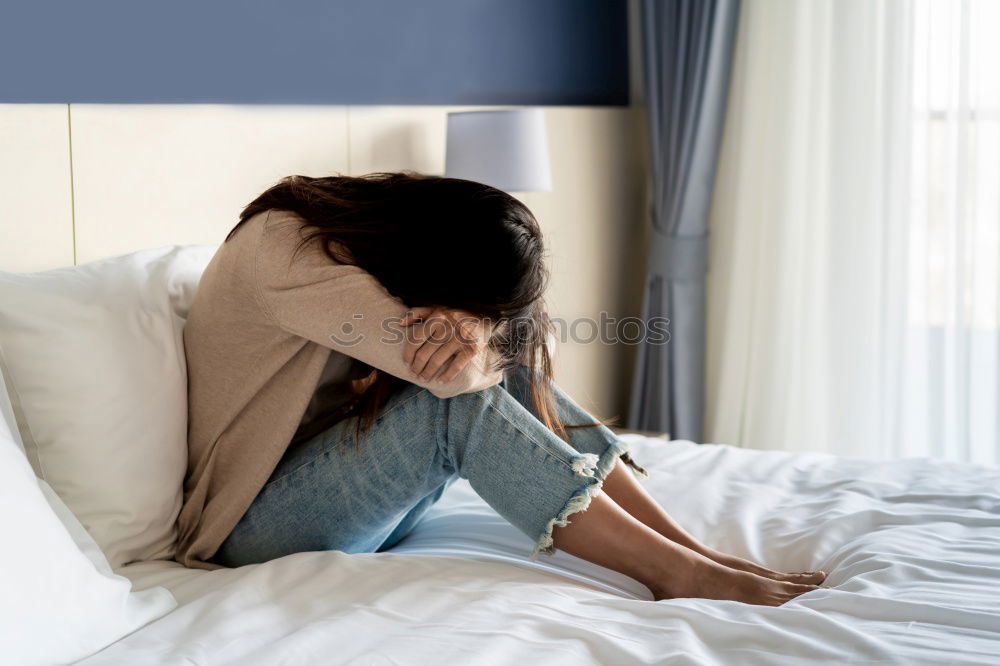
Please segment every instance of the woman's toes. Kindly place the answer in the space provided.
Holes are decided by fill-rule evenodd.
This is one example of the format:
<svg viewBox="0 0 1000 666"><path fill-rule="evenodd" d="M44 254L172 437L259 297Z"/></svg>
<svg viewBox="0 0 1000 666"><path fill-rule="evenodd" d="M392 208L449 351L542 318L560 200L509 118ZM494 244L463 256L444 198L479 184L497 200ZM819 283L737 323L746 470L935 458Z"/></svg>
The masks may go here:
<svg viewBox="0 0 1000 666"><path fill-rule="evenodd" d="M826 576L825 572L819 571L815 572L807 572L784 574L781 579L788 582L804 584L819 585L825 580Z"/></svg>

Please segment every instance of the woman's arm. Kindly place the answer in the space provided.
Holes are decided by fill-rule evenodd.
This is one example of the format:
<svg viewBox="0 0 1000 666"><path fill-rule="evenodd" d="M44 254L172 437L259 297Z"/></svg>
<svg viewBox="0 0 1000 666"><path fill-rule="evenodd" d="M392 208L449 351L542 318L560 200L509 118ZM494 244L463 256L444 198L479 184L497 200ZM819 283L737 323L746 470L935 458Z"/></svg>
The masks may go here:
<svg viewBox="0 0 1000 666"><path fill-rule="evenodd" d="M358 267L333 263L315 240L292 256L300 240L301 219L293 213L270 211L263 223L261 235L253 253L253 286L265 315L283 329L350 356L378 369L428 389L438 397L447 397L480 390L499 383L503 374L491 368L492 356L485 344L474 345L476 352L462 357L468 361L454 376L441 375L445 382L436 381L437 371L429 377L412 372L413 357L405 358L408 349L427 347L428 351L437 351L440 346L428 345L427 317L422 321L404 320L408 312L406 305L388 293L374 277ZM443 365L448 372L448 363L439 363L437 370Z"/></svg>

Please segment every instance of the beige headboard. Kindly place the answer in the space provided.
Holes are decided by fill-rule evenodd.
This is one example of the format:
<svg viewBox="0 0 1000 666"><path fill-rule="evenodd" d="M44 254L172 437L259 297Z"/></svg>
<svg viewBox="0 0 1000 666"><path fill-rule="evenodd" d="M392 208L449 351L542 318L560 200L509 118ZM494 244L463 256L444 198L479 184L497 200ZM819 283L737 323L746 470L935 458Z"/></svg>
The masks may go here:
<svg viewBox="0 0 1000 666"><path fill-rule="evenodd" d="M174 244L220 243L244 205L265 188L285 175L359 174L403 169L443 173L446 112L458 107L138 105L73 105L0 105L0 271L33 271L79 263L145 248ZM602 310L617 316L636 315L643 267L645 176L640 112L627 108L547 107L546 112L554 182L553 192L519 195L538 217L549 241L553 279L549 300L552 313L563 318L597 317ZM595 344L562 344L557 367L561 383L602 416L623 414L632 349Z"/></svg>

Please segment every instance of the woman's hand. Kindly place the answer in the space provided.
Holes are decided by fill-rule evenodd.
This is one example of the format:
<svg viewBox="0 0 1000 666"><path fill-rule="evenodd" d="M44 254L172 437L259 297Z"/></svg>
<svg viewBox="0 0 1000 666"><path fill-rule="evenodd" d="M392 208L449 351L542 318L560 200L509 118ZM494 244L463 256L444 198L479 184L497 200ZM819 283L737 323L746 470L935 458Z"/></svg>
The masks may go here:
<svg viewBox="0 0 1000 666"><path fill-rule="evenodd" d="M463 311L437 307L418 307L410 310L401 322L401 326L407 327L404 359L414 376L423 382L430 381L441 370L436 382L445 383L453 379L477 356L484 350L489 340L492 328L488 321Z"/></svg>

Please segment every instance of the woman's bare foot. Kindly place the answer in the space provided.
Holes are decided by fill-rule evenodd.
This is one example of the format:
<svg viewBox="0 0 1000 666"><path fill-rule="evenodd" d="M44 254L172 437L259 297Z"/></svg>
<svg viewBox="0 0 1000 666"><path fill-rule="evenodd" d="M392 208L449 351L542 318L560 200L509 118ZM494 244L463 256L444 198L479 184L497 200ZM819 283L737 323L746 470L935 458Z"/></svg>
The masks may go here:
<svg viewBox="0 0 1000 666"><path fill-rule="evenodd" d="M777 581L814 585L820 585L826 578L826 573L822 571L794 573L787 573L775 571L741 558L716 551L710 551L704 555L717 563L734 570L746 572Z"/></svg>
<svg viewBox="0 0 1000 666"><path fill-rule="evenodd" d="M813 585L821 584L827 576L824 572L785 573L772 570L735 556L719 552L704 545L687 532L663 510L635 478L623 462L619 461L606 478L603 488L612 499L631 516L667 539L730 569L753 574L776 581Z"/></svg>
<svg viewBox="0 0 1000 666"><path fill-rule="evenodd" d="M686 571L674 571L664 579L664 584L649 586L656 600L675 598L700 598L738 601L755 605L778 606L802 594L820 588L816 585L777 580L726 566L691 552L696 556L689 559L690 568Z"/></svg>

